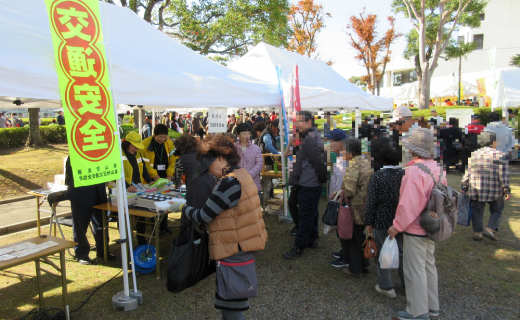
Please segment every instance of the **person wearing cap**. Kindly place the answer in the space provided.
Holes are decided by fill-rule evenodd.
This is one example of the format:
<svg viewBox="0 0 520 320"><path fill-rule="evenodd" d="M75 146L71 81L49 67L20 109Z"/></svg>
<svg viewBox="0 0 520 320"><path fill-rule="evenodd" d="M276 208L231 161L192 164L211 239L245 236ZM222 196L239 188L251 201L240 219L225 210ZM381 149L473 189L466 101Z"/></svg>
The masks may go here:
<svg viewBox="0 0 520 320"><path fill-rule="evenodd" d="M404 273L407 303L406 310L397 312L397 317L402 320L421 319L427 319L431 316L439 316L438 280L434 254L436 244L427 237L427 233L420 225L420 215L426 206L434 185L431 175L438 181L447 186L447 181L441 167L434 159L434 151L435 139L431 130L422 128L413 128L402 142L402 147L414 158L406 164L405 174L401 182L399 202L392 225L387 231L392 239L399 233L404 233L403 240L403 269ZM426 166L432 175L420 168L418 164Z"/></svg>
<svg viewBox="0 0 520 320"><path fill-rule="evenodd" d="M168 137L168 128L163 124L158 124L154 129L154 135L145 139L142 141L143 147L140 151L145 161L146 169L152 179L155 181L162 178L172 181L175 171L175 163L177 158L174 154L174 147L172 142ZM164 218L159 227L160 231L169 234L173 232L167 228L168 219Z"/></svg>
<svg viewBox="0 0 520 320"><path fill-rule="evenodd" d="M393 140L395 141L399 140L400 141L406 137L409 133L407 132L414 126L415 122L413 115L410 109L405 104L397 107L393 110L392 115L392 121L397 129L392 132ZM403 152L402 159L402 164L408 163L411 159L410 155L403 147L402 152Z"/></svg>
<svg viewBox="0 0 520 320"><path fill-rule="evenodd" d="M153 181L147 169L146 163L150 160L144 157L142 152L140 150L145 148L138 132L129 132L121 144L121 148L123 152L123 167L125 178L125 186L127 191L131 193L135 192L139 189L134 185L141 183L145 184ZM146 224L137 222L136 231L139 233L144 234ZM143 235L137 235L138 245L147 244Z"/></svg>
<svg viewBox="0 0 520 320"><path fill-rule="evenodd" d="M341 190L344 176L349 163L345 158L345 152L347 136L346 132L341 129L334 129L326 136L330 143L330 152L334 152L336 155L336 162L333 167L329 187L329 198L333 199L336 193ZM343 245L342 250L332 255L336 257L339 256L336 260L330 262L333 267L344 267L348 266L348 250L343 250Z"/></svg>
<svg viewBox="0 0 520 320"><path fill-rule="evenodd" d="M253 252L263 250L268 239L257 189L255 182L247 170L239 166L240 159L235 143L225 136L217 136L208 141L202 141L198 156L200 164L197 170L196 176L207 172L216 178L221 179L207 201L201 209L194 208L179 201L171 201L170 212L182 212L182 218L197 224L202 223L209 223L209 251L210 259L220 262L247 264L254 260ZM214 307L222 311L222 319L244 319L243 311L249 310L249 298L231 299L227 300L218 295L223 288L216 288ZM232 285L249 287L241 283L239 277L235 277ZM228 280L217 273L217 283ZM252 273L257 271L253 269Z"/></svg>
<svg viewBox="0 0 520 320"><path fill-rule="evenodd" d="M511 159L511 155L515 147L515 138L513 130L507 125L507 118L504 118L506 125L501 119L501 115L496 112L491 112L488 116L488 123L484 130L485 131L494 132L496 136L497 145L496 149L500 151L505 155L507 159Z"/></svg>
<svg viewBox="0 0 520 320"><path fill-rule="evenodd" d="M436 126L438 127L442 124L444 120L443 120L442 116L438 116L437 113L436 109L431 109L430 112L431 115L430 120L431 122L435 122Z"/></svg>
<svg viewBox="0 0 520 320"><path fill-rule="evenodd" d="M263 161L262 154L260 148L252 143L250 138L251 136L251 129L249 125L245 123L241 123L236 127L237 131L238 140L236 143L236 147L238 151L238 155L240 156L240 167L246 169L253 179L254 182L259 191L259 197L260 195L261 186L260 181L260 173L263 167Z"/></svg>

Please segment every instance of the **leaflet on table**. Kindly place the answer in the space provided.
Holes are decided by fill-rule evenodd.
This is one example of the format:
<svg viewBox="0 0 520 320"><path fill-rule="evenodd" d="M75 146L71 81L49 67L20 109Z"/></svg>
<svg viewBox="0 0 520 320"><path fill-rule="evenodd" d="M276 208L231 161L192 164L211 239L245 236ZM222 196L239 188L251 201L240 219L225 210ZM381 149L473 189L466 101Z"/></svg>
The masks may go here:
<svg viewBox="0 0 520 320"><path fill-rule="evenodd" d="M23 242L11 247L5 248L0 249L0 261L6 261L14 258L18 258L33 254L51 247L58 245L58 243L53 241L47 241L37 245L31 242Z"/></svg>

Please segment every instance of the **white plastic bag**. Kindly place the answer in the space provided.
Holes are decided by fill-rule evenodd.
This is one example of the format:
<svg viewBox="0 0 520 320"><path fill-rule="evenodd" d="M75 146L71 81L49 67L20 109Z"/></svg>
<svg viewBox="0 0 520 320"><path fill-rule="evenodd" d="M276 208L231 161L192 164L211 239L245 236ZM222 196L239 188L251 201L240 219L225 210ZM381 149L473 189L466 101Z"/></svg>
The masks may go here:
<svg viewBox="0 0 520 320"><path fill-rule="evenodd" d="M330 234L336 231L337 229L337 224L336 226L332 226L325 224L324 225L323 233L326 234Z"/></svg>
<svg viewBox="0 0 520 320"><path fill-rule="evenodd" d="M381 250L379 254L379 261L381 269L399 269L399 251L396 239L391 239L389 235L385 241Z"/></svg>

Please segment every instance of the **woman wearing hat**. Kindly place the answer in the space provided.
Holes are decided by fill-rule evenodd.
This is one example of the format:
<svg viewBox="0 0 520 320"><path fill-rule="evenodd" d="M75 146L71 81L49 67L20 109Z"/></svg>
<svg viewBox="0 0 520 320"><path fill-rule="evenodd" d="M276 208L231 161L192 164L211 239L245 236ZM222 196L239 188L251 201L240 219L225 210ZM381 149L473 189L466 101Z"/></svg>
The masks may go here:
<svg viewBox="0 0 520 320"><path fill-rule="evenodd" d="M433 159L435 142L433 133L429 129L415 128L409 131L409 135L402 140L402 147L414 158L407 165L401 184L399 202L392 225L388 230L388 234L393 238L399 233L404 233L403 240L403 267L406 289L407 305L406 310L397 312L397 317L402 320L415 319L427 319L431 316L439 316L438 280L434 254L435 250L435 242L428 239L426 231L420 225L420 214L426 206L433 188L434 182L430 174L419 167L425 165L438 182L442 176L441 184L448 185L444 174L442 174L440 165Z"/></svg>
<svg viewBox="0 0 520 320"><path fill-rule="evenodd" d="M128 192L136 192L138 188L133 185L134 184L144 183L142 184L153 182L144 163L149 160L143 157L143 155L139 149L144 149L140 134L136 132L129 132L124 140L122 141L121 146L123 153L123 166L125 177L125 184ZM146 226L144 223L137 223L136 228L137 233L144 233ZM146 243L144 236L137 235L138 242L138 246Z"/></svg>
<svg viewBox="0 0 520 320"><path fill-rule="evenodd" d="M190 220L195 223L209 223L209 247L210 259L225 263L228 258L246 264L251 263L245 259L254 259L250 253L264 249L267 241L267 233L263 219L258 190L253 179L247 170L239 167L240 158L234 143L228 138L224 136L218 136L210 140L203 142L199 153L200 164L196 176L206 172L221 179L205 204L200 210L180 202L172 201L170 211L175 212L182 212L183 219ZM215 295L215 307L222 310L222 319L244 319L242 312L249 309L248 298L225 300L219 294L218 286Z"/></svg>

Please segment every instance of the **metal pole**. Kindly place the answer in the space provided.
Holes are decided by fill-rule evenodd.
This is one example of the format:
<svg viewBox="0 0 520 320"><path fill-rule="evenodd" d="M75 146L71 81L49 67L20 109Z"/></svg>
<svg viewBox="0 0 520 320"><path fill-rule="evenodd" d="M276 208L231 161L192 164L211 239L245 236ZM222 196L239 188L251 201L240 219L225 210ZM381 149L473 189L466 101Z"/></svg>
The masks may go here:
<svg viewBox="0 0 520 320"><path fill-rule="evenodd" d="M281 133L280 138L281 144L281 151L282 157L281 155L282 165L282 178L283 200L283 211L285 216L288 216L287 201L286 178L286 167L285 163L286 157L284 156L285 146L285 125L284 120L286 115L285 114L284 109L281 105L280 108L279 115L280 113Z"/></svg>
<svg viewBox="0 0 520 320"><path fill-rule="evenodd" d="M112 302L113 306L122 307L127 311L134 309L138 307L137 299L130 297L128 277L127 234L131 232L127 229L127 225L126 221L129 221L129 215L127 197L126 199L125 180L123 166L122 150L119 147L120 153L120 159L121 177L116 182L118 209L119 230L121 242L121 249L123 276L123 282L124 290L113 297ZM103 32L104 36L104 41L105 51L107 55L107 61L110 71L109 75L113 75L113 70L111 60L111 50L107 49L109 42L108 32ZM110 88L108 88L112 94L112 101L115 119L117 120L117 106L115 97L116 95L112 85L111 77L109 77L110 84ZM132 271L134 287L134 293L138 294L134 268L133 253L132 247L130 245L130 253L132 261ZM103 30L107 31L106 5L103 0L103 18L104 26ZM114 133L116 141L120 142L119 133L119 127ZM142 301L142 293L141 295L141 303ZM116 122L116 126L118 126L117 121Z"/></svg>
<svg viewBox="0 0 520 320"><path fill-rule="evenodd" d="M458 70L459 74L458 85L458 105L461 105L461 92L460 94L461 88L461 57L459 57L459 65Z"/></svg>

